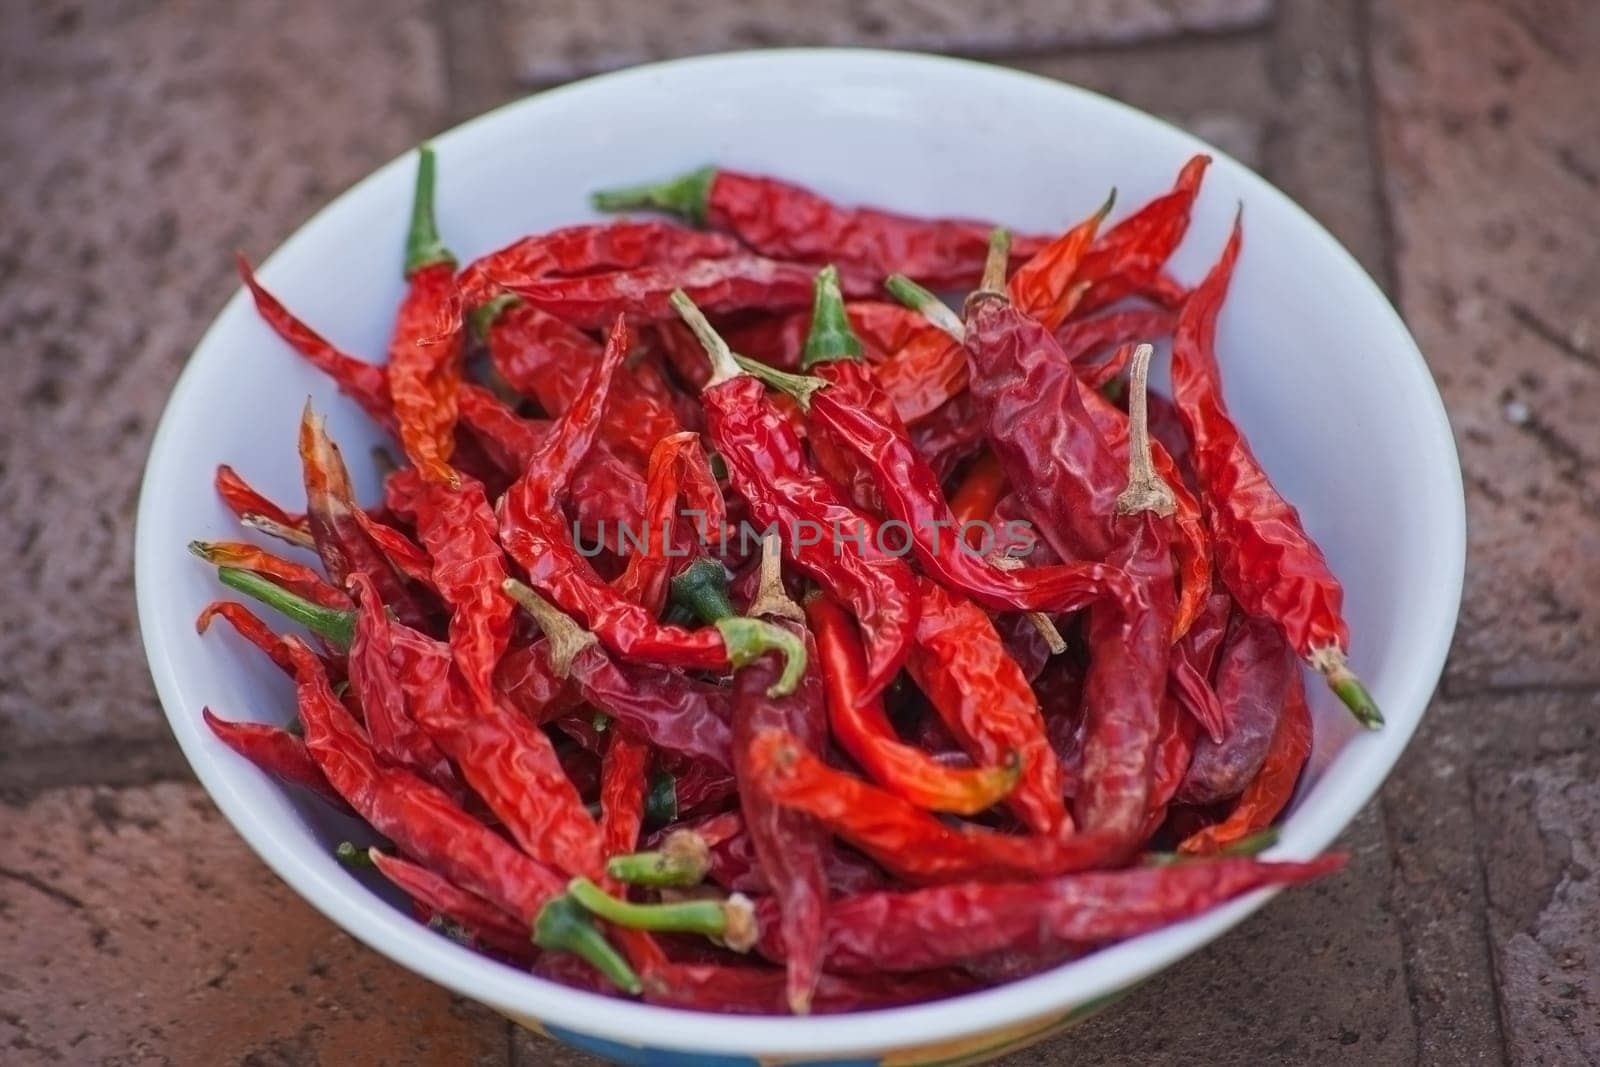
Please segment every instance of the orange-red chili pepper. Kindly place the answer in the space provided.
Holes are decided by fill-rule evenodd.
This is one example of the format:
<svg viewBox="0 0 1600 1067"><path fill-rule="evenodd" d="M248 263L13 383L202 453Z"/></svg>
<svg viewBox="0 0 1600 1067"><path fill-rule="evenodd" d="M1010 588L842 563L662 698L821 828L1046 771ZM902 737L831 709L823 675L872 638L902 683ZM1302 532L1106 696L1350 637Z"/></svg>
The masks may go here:
<svg viewBox="0 0 1600 1067"><path fill-rule="evenodd" d="M221 719L207 707L202 709L203 719L216 737L235 752L272 776L310 791L342 811L350 810L343 797L336 791L308 752L304 740L283 728L266 724Z"/></svg>
<svg viewBox="0 0 1600 1067"><path fill-rule="evenodd" d="M1160 270L1183 239L1210 156L1195 155L1182 167L1173 189L1107 230L1081 259L1074 274L1075 284L1089 286L1077 305L1077 314L1084 315L1156 285Z"/></svg>
<svg viewBox="0 0 1600 1067"><path fill-rule="evenodd" d="M1238 219L1222 255L1181 311L1173 345L1173 385L1176 404L1193 446L1192 456L1216 550L1217 567L1223 581L1245 612L1278 623L1296 653L1320 673L1361 724L1373 729L1383 724L1380 710L1347 663L1348 627L1342 616L1343 591L1320 549L1303 528L1297 510L1276 491L1228 411L1221 392L1215 348L1216 323L1243 240Z"/></svg>
<svg viewBox="0 0 1600 1067"><path fill-rule="evenodd" d="M881 696L862 701L861 694L866 678L866 658L852 621L841 607L826 596L818 594L808 598L804 607L816 641L818 657L826 684L827 703L833 738L866 772L887 789L926 809L973 816L997 803L1015 786L1018 774L1017 765L976 768L951 768L939 762L922 750L900 741L887 717Z"/></svg>
<svg viewBox="0 0 1600 1067"><path fill-rule="evenodd" d="M477 946L515 963L531 963L536 951L526 928L510 915L482 897L462 889L429 869L374 848L366 853L377 871L432 915L441 916L460 927Z"/></svg>
<svg viewBox="0 0 1600 1067"><path fill-rule="evenodd" d="M255 545L242 542L195 542L189 544L190 551L205 561L218 567L245 571L272 579L294 594L322 607L345 610L353 605L348 594L332 585L313 569L305 565L278 557Z"/></svg>

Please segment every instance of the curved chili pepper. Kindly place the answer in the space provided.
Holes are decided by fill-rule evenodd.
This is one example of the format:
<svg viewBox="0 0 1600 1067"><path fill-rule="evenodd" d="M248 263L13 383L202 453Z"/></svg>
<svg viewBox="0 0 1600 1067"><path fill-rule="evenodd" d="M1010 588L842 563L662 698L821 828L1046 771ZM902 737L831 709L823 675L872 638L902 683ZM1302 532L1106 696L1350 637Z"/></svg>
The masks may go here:
<svg viewBox="0 0 1600 1067"><path fill-rule="evenodd" d="M681 478L687 473L689 479L709 479L709 470L693 474L688 469L703 458L697 433L684 432L661 438L650 456L647 496L642 517L644 544L643 549L630 555L625 569L613 585L618 594L658 614L665 605L671 573L685 552L674 551L674 546L693 543L675 523ZM722 523L719 517L716 521L719 533Z"/></svg>
<svg viewBox="0 0 1600 1067"><path fill-rule="evenodd" d="M793 739L775 731L757 736L750 748L752 764L776 802L810 814L892 874L911 884L933 884L977 879L996 880L1037 878L1090 867L1116 864L1132 852L1132 846L1097 833L1081 833L1067 837L1055 835L1010 835L970 824L952 825L900 798L832 768L799 747Z"/></svg>
<svg viewBox="0 0 1600 1067"><path fill-rule="evenodd" d="M240 254L235 261L242 280L251 293L258 312L274 331L311 364L332 379L341 392L353 399L370 418L392 431L397 427L384 367L353 357L338 349L293 315L269 292L260 284L244 257Z"/></svg>
<svg viewBox="0 0 1600 1067"><path fill-rule="evenodd" d="M237 632L274 662L281 669L292 675L294 666L282 638L243 605L228 601L217 601L207 605L196 619L195 627L197 633L204 635L213 619L219 616L225 619Z"/></svg>
<svg viewBox="0 0 1600 1067"><path fill-rule="evenodd" d="M227 464L218 464L215 476L215 488L225 504L244 525L270 533L303 547L313 547L305 515L290 513L253 488ZM263 520L271 526L262 526Z"/></svg>
<svg viewBox="0 0 1600 1067"><path fill-rule="evenodd" d="M1155 199L1108 230L1081 259L1074 276L1076 284L1089 286L1076 307L1081 316L1157 285L1161 268L1182 241L1210 156L1196 155L1183 166L1171 192Z"/></svg>
<svg viewBox="0 0 1600 1067"><path fill-rule="evenodd" d="M307 750L305 742L299 737L282 728L265 724L221 719L206 706L202 711L203 719L214 735L232 750L265 772L277 778L310 791L342 811L350 810L343 797L335 790Z"/></svg>
<svg viewBox="0 0 1600 1067"><path fill-rule="evenodd" d="M435 164L432 148L424 144L420 152L404 269L408 289L401 303L390 345L386 375L399 438L408 458L429 478L453 485L457 476L448 463L454 448L453 432L457 414L456 391L460 378L463 341L459 327L439 338L439 324L456 298L454 258L440 240L434 218L433 199Z"/></svg>
<svg viewBox="0 0 1600 1067"><path fill-rule="evenodd" d="M1243 791L1224 820L1200 830L1180 842L1177 850L1182 854L1208 854L1227 848L1270 826L1292 797L1299 776L1309 757L1313 738L1312 719L1306 702L1303 682L1297 674L1291 683L1286 703L1276 725L1269 748L1259 770Z"/></svg>
<svg viewBox="0 0 1600 1067"><path fill-rule="evenodd" d="M1034 883L1001 884L976 882L899 892L867 893L834 901L826 929L826 961L831 971L867 974L926 970L963 964L993 952L1037 952L1112 943L1192 917L1258 888L1307 882L1342 868L1346 858L1334 853L1308 862L1269 862L1248 858L1225 858L1170 866L1072 874ZM770 909L757 907L761 930L758 948L767 957L781 960L786 953L781 931L769 921Z"/></svg>
<svg viewBox="0 0 1600 1067"><path fill-rule="evenodd" d="M1176 319L1168 310L1135 308L1065 322L1056 331L1056 340L1064 356L1078 367L1089 366L1089 358L1103 349L1165 336L1173 331Z"/></svg>
<svg viewBox="0 0 1600 1067"><path fill-rule="evenodd" d="M978 549L984 539L982 526L993 518L997 504L1008 488L1004 472L999 463L992 453L984 451L967 472L957 490L950 498L950 511L964 542L970 548Z"/></svg>
<svg viewBox="0 0 1600 1067"><path fill-rule="evenodd" d="M812 263L839 262L850 272L877 279L897 270L936 288L969 285L981 274L990 224L962 219L922 219L869 208L843 208L802 187L774 179L709 167L661 183L595 193L592 201L598 209L611 211L650 208L670 212L692 223L731 233L758 252L778 258ZM1043 243L1042 238L1020 238L1017 256L1026 256Z"/></svg>
<svg viewBox="0 0 1600 1067"><path fill-rule="evenodd" d="M1072 828L1063 803L1062 771L1047 738L1044 722L1027 679L1007 651L988 616L971 601L954 596L934 582L923 578L919 583L922 606L915 647L908 663L910 673L961 746L982 766L1020 765L1020 778L1014 791L1007 797L1007 804L1035 833L1056 834Z"/></svg>
<svg viewBox="0 0 1600 1067"><path fill-rule="evenodd" d="M672 300L711 358L713 374L701 396L708 415L708 433L728 467L731 478L759 525L783 533L785 554L836 598L850 606L862 625L868 648L869 676L863 700L882 692L903 664L915 635L917 601L913 575L905 562L873 543L874 531L870 523L842 500L833 486L808 468L798 436L766 399L761 382L744 371L689 297L680 292Z"/></svg>
<svg viewBox="0 0 1600 1067"><path fill-rule="evenodd" d="M458 489L429 480L412 471L401 471L386 481L386 497L398 513L412 522L431 559L432 582L452 612L449 624L449 643L458 668L479 701L486 705L494 701L494 670L510 641L514 606L500 588L507 574L498 538L498 525L482 484L471 478L460 478Z"/></svg>
<svg viewBox="0 0 1600 1067"><path fill-rule="evenodd" d="M429 555L408 536L396 528L374 518L363 509L357 508L351 511L351 517L377 548L381 556L391 564L405 578L433 592L438 593L433 574L433 562Z"/></svg>
<svg viewBox="0 0 1600 1067"><path fill-rule="evenodd" d="M320 557L333 583L343 586L354 573L366 574L381 594L386 605L406 624L418 629L428 625L428 612L353 516L359 508L340 450L327 434L324 420L313 412L308 402L303 412L299 433L299 449L307 498L309 525Z"/></svg>
<svg viewBox="0 0 1600 1067"><path fill-rule="evenodd" d="M1381 712L1347 663L1348 627L1341 614L1343 591L1319 548L1304 529L1296 509L1276 491L1228 412L1221 392L1215 349L1216 321L1241 247L1242 225L1237 219L1223 254L1181 310L1173 346L1173 389L1177 407L1193 446L1193 459L1209 523L1215 534L1217 570L1245 613L1272 620L1281 627L1294 651L1320 673L1360 723L1372 729L1383 725Z"/></svg>
<svg viewBox="0 0 1600 1067"><path fill-rule="evenodd" d="M531 962L534 952L529 930L510 915L482 897L464 890L427 868L373 848L363 853L382 876L431 913L443 916L463 929L475 944L507 959L521 963Z"/></svg>
<svg viewBox="0 0 1600 1067"><path fill-rule="evenodd" d="M1013 274L1006 286L1010 299L1047 330L1055 331L1074 309L1085 289L1075 278L1084 253L1082 234L1075 227L1053 240L1027 259ZM1110 213L1115 201L1114 189L1096 215L1102 219Z"/></svg>
<svg viewBox="0 0 1600 1067"><path fill-rule="evenodd" d="M1257 773L1268 751L1298 669L1279 628L1271 621L1236 614L1220 652L1215 690L1226 721L1226 735L1216 742L1206 737L1198 743L1178 796L1184 803L1206 804L1238 795Z"/></svg>
<svg viewBox="0 0 1600 1067"><path fill-rule="evenodd" d="M837 604L821 594L807 598L805 608L815 639L826 686L828 712L834 740L881 785L923 808L969 815L984 811L1006 796L1017 785L1017 765L970 769L948 768L915 747L900 742L885 713L881 696L862 702L859 695L866 678L866 659L850 618Z"/></svg>

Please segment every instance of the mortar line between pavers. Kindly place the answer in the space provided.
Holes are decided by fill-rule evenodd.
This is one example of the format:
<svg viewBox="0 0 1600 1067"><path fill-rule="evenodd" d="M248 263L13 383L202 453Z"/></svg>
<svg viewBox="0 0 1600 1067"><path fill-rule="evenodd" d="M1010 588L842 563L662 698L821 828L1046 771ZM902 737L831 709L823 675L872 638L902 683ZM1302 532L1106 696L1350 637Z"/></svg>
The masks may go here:
<svg viewBox="0 0 1600 1067"><path fill-rule="evenodd" d="M1510 1021L1504 996L1504 978L1495 942L1492 913L1493 903L1490 894L1486 863L1482 854L1480 837L1473 835L1473 854L1479 881L1479 890L1484 903L1482 931L1485 956L1488 962L1496 1015L1495 1028L1500 1044L1501 1062L1508 1067L1513 1063L1510 1051ZM1478 766L1476 756L1469 754L1467 772L1468 795L1473 819L1477 822L1482 816L1478 808Z"/></svg>

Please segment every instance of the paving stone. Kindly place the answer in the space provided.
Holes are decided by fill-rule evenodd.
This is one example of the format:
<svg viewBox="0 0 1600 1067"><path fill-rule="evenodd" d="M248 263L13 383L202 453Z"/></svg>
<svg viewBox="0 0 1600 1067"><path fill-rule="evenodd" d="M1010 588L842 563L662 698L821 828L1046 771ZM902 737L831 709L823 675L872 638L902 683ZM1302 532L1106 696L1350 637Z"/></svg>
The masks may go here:
<svg viewBox="0 0 1600 1067"><path fill-rule="evenodd" d="M1192 33L1217 33L1261 25L1270 17L1274 0L1193 0L1180 5L1164 0L817 0L803 5L777 0L744 0L730 18L730 7L691 0L662 0L645 6L622 0L505 0L506 20L515 71L528 84L551 84L595 72L658 59L739 49L791 45L839 45L907 48L984 55L1043 52L1068 46L1132 42Z"/></svg>
<svg viewBox="0 0 1600 1067"><path fill-rule="evenodd" d="M1418 0L1407 4L1372 4L1375 78L1388 197L1393 217L1399 299L1440 384L1460 448L1468 492L1469 563L1462 622L1446 677L1447 691L1464 694L1485 687L1600 686L1600 444L1594 413L1600 406L1600 248L1593 239L1600 226L1600 117L1592 90L1600 81L1600 5L1580 2Z"/></svg>
<svg viewBox="0 0 1600 1067"><path fill-rule="evenodd" d="M506 1024L498 1016L398 967L351 939L311 909L254 857L196 786L167 784L123 790L77 788L48 792L22 808L0 809L8 830L0 839L0 1045L7 1063L501 1064L507 1056Z"/></svg>
<svg viewBox="0 0 1600 1067"><path fill-rule="evenodd" d="M1321 882L1284 893L1218 942L1139 987L1126 999L1057 1038L1003 1061L1016 1067L1062 1064L1263 1064L1267 1063L1390 1064L1413 1061L1417 1045L1406 996L1398 926L1383 902L1392 864L1376 808L1368 807L1334 846L1351 854L1348 869Z"/></svg>
<svg viewBox="0 0 1600 1067"><path fill-rule="evenodd" d="M1267 39L1259 35L1145 44L1134 49L1024 58L1007 61L1007 65L1088 88L1165 118L1185 128L1253 167L1262 166L1262 144L1273 105L1267 79L1268 66Z"/></svg>
<svg viewBox="0 0 1600 1067"><path fill-rule="evenodd" d="M1592 750L1478 775L1476 812L1487 828L1485 854L1491 923L1509 1058L1519 1064L1600 1063L1600 876L1600 757Z"/></svg>
<svg viewBox="0 0 1600 1067"><path fill-rule="evenodd" d="M8 236L0 256L0 341L8 354L8 384L0 400L0 553L7 561L0 596L16 613L0 634L0 751L116 738L141 740L165 735L136 631L131 586L132 518L142 465L162 403L186 355L236 282L230 258L236 248L261 257L334 193L432 130L442 110L442 70L425 0L389 5L377 20L349 5L275 2L218 6L134 3L8 5L0 46L0 154L9 164L0 199Z"/></svg>

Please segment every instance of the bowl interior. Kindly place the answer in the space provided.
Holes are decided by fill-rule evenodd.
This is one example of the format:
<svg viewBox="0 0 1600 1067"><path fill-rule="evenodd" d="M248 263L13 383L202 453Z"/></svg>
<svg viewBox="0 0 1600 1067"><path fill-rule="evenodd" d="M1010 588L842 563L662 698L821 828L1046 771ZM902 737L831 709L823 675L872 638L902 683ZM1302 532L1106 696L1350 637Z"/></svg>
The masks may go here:
<svg viewBox="0 0 1600 1067"><path fill-rule="evenodd" d="M1121 214L1167 188L1183 160L1208 146L1161 122L1093 94L981 64L900 54L804 49L681 61L604 77L515 103L439 138L439 225L449 245L466 260L528 232L591 218L585 196L596 187L671 175L707 162L790 177L840 199L921 213L970 215L1043 231L1082 217L1116 186ZM1058 1012L1127 985L1206 942L1260 904L1259 896L1017 984L935 1005L833 1019L723 1019L713 1028L689 1014L594 998L485 961L416 925L331 860L329 847L355 828L318 803L279 788L212 739L199 717L204 705L227 717L285 721L293 712L292 690L269 664L222 632L197 636L192 621L205 603L227 593L183 547L190 539L240 536L210 487L216 463L229 462L273 498L300 501L294 435L301 406L312 396L369 496L377 484L366 451L379 437L357 410L277 340L237 293L200 344L174 392L153 448L140 507L136 566L141 625L157 687L179 741L217 803L265 860L315 905L375 948L459 991L507 1011L582 1031L660 1046L785 1055L881 1048L958 1036ZM1464 525L1459 469L1439 398L1411 339L1382 295L1349 256L1303 212L1247 169L1211 149L1216 159L1173 271L1193 283L1216 256L1239 204L1245 219L1245 247L1221 322L1220 351L1229 403L1275 482L1298 507L1345 584L1354 664L1390 718L1383 732L1362 734L1320 686L1312 686L1317 747L1276 855L1307 856L1329 843L1379 785L1413 729L1437 680L1459 603ZM401 286L398 266L414 162L409 156L381 169L314 218L269 259L260 275L289 306L346 351L381 360Z"/></svg>

